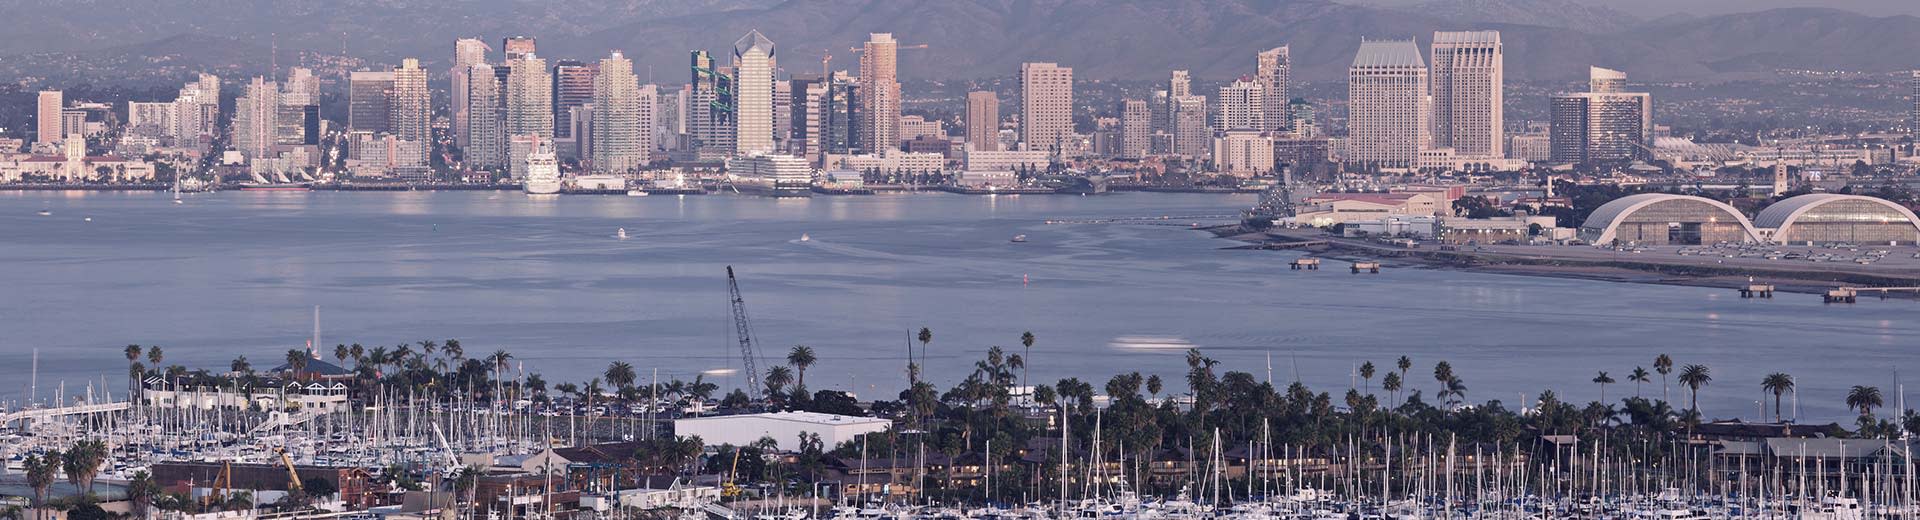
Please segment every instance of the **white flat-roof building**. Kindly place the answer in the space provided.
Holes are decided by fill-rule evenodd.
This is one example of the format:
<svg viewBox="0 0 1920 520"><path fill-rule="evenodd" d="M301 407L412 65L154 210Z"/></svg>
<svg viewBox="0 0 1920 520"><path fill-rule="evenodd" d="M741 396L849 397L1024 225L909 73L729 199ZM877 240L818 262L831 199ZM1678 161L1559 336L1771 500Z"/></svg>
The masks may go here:
<svg viewBox="0 0 1920 520"><path fill-rule="evenodd" d="M749 445L764 437L774 439L783 451L799 450L800 433L808 433L818 435L823 445L829 449L843 442L855 439L860 435L885 431L891 427L891 421L886 419L807 412L766 413L677 419L674 423L674 433L678 436L698 436L705 445Z"/></svg>

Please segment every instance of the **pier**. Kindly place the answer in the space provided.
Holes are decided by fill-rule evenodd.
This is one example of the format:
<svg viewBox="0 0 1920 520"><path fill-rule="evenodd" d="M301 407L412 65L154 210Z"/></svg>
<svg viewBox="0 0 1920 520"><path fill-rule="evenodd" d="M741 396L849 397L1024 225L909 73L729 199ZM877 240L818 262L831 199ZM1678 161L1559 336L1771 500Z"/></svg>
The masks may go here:
<svg viewBox="0 0 1920 520"><path fill-rule="evenodd" d="M1911 293L1920 297L1920 286L1886 287L1847 287L1843 286L1827 291L1824 296L1824 303L1856 303L1860 293L1877 293L1881 299L1886 299L1891 293Z"/></svg>
<svg viewBox="0 0 1920 520"><path fill-rule="evenodd" d="M1289 263L1292 270L1318 270L1321 261L1317 258L1298 258Z"/></svg>
<svg viewBox="0 0 1920 520"><path fill-rule="evenodd" d="M1382 265L1376 261L1357 261L1352 264L1351 269L1351 274L1359 274L1363 271L1367 271L1371 274L1378 274Z"/></svg>
<svg viewBox="0 0 1920 520"><path fill-rule="evenodd" d="M1750 283L1738 289L1742 298L1772 298L1776 287L1772 284Z"/></svg>
<svg viewBox="0 0 1920 520"><path fill-rule="evenodd" d="M0 414L0 425L6 425L24 421L36 421L49 418L66 416L111 413L128 410L131 406L126 402L114 402L110 403L86 404L55 408L32 409L9 413Z"/></svg>

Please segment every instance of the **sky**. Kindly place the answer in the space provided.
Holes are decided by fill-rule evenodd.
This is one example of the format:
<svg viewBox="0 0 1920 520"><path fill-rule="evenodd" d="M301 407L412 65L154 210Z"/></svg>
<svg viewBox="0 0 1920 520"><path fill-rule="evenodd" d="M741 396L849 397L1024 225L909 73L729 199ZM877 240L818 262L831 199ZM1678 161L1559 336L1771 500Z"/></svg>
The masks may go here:
<svg viewBox="0 0 1920 520"><path fill-rule="evenodd" d="M1762 10L1787 7L1824 7L1848 10L1876 16L1901 15L1920 16L1920 1L1914 0L1573 0L1582 3L1606 6L1650 18L1654 18L1681 13L1700 15L1711 15ZM1421 3L1425 0L1339 0L1350 3L1400 5Z"/></svg>

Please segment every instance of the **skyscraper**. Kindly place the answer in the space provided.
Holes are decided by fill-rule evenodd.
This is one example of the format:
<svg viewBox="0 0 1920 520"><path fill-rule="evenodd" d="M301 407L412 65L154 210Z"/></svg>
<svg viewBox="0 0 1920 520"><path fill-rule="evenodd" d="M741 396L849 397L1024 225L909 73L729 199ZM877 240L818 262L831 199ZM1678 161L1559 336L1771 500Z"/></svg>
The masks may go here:
<svg viewBox="0 0 1920 520"><path fill-rule="evenodd" d="M1121 128L1120 145L1116 155L1124 159L1138 159L1146 157L1150 151L1150 144L1152 112L1146 100L1130 99L1122 102L1120 113L1120 124Z"/></svg>
<svg viewBox="0 0 1920 520"><path fill-rule="evenodd" d="M1266 102L1265 87L1262 83L1246 78L1242 78L1220 88L1218 97L1216 101L1218 118L1217 129L1223 131L1234 130L1263 131L1269 127L1265 122Z"/></svg>
<svg viewBox="0 0 1920 520"><path fill-rule="evenodd" d="M1504 157L1504 77L1503 50L1499 31L1473 31L1469 32L1436 32L1432 44L1430 77L1433 113L1432 148L1453 148L1456 155L1476 157Z"/></svg>
<svg viewBox="0 0 1920 520"><path fill-rule="evenodd" d="M879 153L883 151L897 149L899 145L900 86L897 80L897 54L898 44L891 33L872 33L869 40L864 44L860 62L859 86L862 105L859 129L860 145L867 153Z"/></svg>
<svg viewBox="0 0 1920 520"><path fill-rule="evenodd" d="M290 69L287 81L282 85L278 101L278 114L276 118L277 132L276 143L288 145L319 145L318 83L310 69L295 67Z"/></svg>
<svg viewBox="0 0 1920 520"><path fill-rule="evenodd" d="M504 37L502 49L504 56L504 60L508 62L519 60L527 56L535 54L536 48L536 42L534 38L522 36Z"/></svg>
<svg viewBox="0 0 1920 520"><path fill-rule="evenodd" d="M1023 63L1020 70L1021 102L1020 140L1027 150L1047 150L1058 152L1074 134L1073 113L1073 70L1068 67L1062 67L1055 63Z"/></svg>
<svg viewBox="0 0 1920 520"><path fill-rule="evenodd" d="M469 84L473 65L486 63L489 50L487 46L482 40L470 38L456 40L454 63L450 71L450 95L451 129L457 146L463 149L471 144L467 133L468 119L468 105L467 96L470 89ZM493 80L489 77L481 80Z"/></svg>
<svg viewBox="0 0 1920 520"><path fill-rule="evenodd" d="M242 153L250 162L270 157L272 148L276 144L277 129L277 117L279 112L278 85L261 77L254 77L242 97L237 98L231 130L231 140L234 148Z"/></svg>
<svg viewBox="0 0 1920 520"><path fill-rule="evenodd" d="M392 72L393 80L390 99L389 118L389 130L400 139L418 144L418 148L408 148L417 151L421 156L402 158L406 164L425 164L432 149L431 122L432 112L431 93L428 87L426 70L421 67L417 59L408 58Z"/></svg>
<svg viewBox="0 0 1920 520"><path fill-rule="evenodd" d="M1213 131L1208 126L1208 109L1206 96L1186 95L1170 99L1169 115L1173 153L1198 161L1205 161L1211 153Z"/></svg>
<svg viewBox="0 0 1920 520"><path fill-rule="evenodd" d="M1915 70L1910 73L1910 83L1909 87L1910 93L1909 106L1910 104L1909 125L1909 132L1911 136L1917 140L1920 140L1920 70Z"/></svg>
<svg viewBox="0 0 1920 520"><path fill-rule="evenodd" d="M468 76L480 80L469 82L467 96L467 126L462 133L468 137L468 145L463 149L465 159L469 166L477 169L497 171L507 164L507 146L500 84L492 79L495 75L493 66L480 62L469 68Z"/></svg>
<svg viewBox="0 0 1920 520"><path fill-rule="evenodd" d="M1191 95L1191 82L1189 71L1185 70L1176 70L1171 73L1168 84L1168 92L1169 98L1176 98Z"/></svg>
<svg viewBox="0 0 1920 520"><path fill-rule="evenodd" d="M551 139L554 133L553 106L551 102L551 83L545 60L533 54L527 54L508 63L510 70L506 87L503 93L505 109L505 130L508 137L528 135Z"/></svg>
<svg viewBox="0 0 1920 520"><path fill-rule="evenodd" d="M61 114L64 107L63 92L58 90L45 90L39 92L36 109L36 143L50 146L64 139Z"/></svg>
<svg viewBox="0 0 1920 520"><path fill-rule="evenodd" d="M613 51L610 56L599 61L599 74L595 77L590 145L593 170L601 172L625 172L645 163L648 150L643 149L644 134L651 135L651 129L642 127L640 119L642 99L631 61L619 51ZM645 103L652 103L650 96Z"/></svg>
<svg viewBox="0 0 1920 520"><path fill-rule="evenodd" d="M1260 84L1263 96L1262 103L1264 130L1275 130L1288 126L1290 122L1289 110L1291 98L1291 67L1290 50L1288 46L1283 45L1257 54L1254 81Z"/></svg>
<svg viewBox="0 0 1920 520"><path fill-rule="evenodd" d="M1419 152L1431 144L1431 104L1428 69L1419 49L1412 40L1377 40L1363 42L1349 70L1347 160L1393 168L1411 167L1417 162Z"/></svg>
<svg viewBox="0 0 1920 520"><path fill-rule="evenodd" d="M555 136L564 139L572 139L584 137L573 135L571 116L573 109L581 107L594 99L596 88L595 78L597 65L573 60L560 60L553 67L551 78L552 82L551 89Z"/></svg>
<svg viewBox="0 0 1920 520"><path fill-rule="evenodd" d="M848 77L844 71L832 73L827 81L827 89L823 102L823 115L821 145L823 153L836 154L847 154L856 150L864 138L861 133L861 122L866 120L862 113L862 93L858 80Z"/></svg>
<svg viewBox="0 0 1920 520"><path fill-rule="evenodd" d="M797 77L790 80L790 92L793 97L789 122L791 126L786 151L790 155L807 156L817 155L821 149L822 124L825 118L823 101L827 91L826 85L822 78L810 77Z"/></svg>
<svg viewBox="0 0 1920 520"><path fill-rule="evenodd" d="M965 118L967 149L975 151L995 151L999 150L998 135L1000 117L998 96L992 91L975 91L967 93Z"/></svg>
<svg viewBox="0 0 1920 520"><path fill-rule="evenodd" d="M735 152L743 155L775 152L774 131L774 90L775 47L773 43L756 30L752 30L734 42L733 57L737 77Z"/></svg>
<svg viewBox="0 0 1920 520"><path fill-rule="evenodd" d="M391 93L395 79L393 71L355 71L350 74L349 85L349 111L348 126L349 130L364 130L375 134L391 132L389 114Z"/></svg>
<svg viewBox="0 0 1920 520"><path fill-rule="evenodd" d="M1652 138L1651 107L1650 93L1625 92L1626 75L1618 71L1593 66L1590 70L1590 89L1602 90L1597 92L1555 94L1550 100L1551 114L1549 136L1551 161L1559 163L1584 163L1644 159L1650 156L1647 150Z"/></svg>

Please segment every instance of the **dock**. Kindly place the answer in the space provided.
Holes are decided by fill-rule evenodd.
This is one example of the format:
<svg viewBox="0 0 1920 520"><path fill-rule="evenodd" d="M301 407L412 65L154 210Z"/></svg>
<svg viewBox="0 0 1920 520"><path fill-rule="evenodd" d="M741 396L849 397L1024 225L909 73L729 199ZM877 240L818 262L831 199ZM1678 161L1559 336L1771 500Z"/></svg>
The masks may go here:
<svg viewBox="0 0 1920 520"><path fill-rule="evenodd" d="M1738 289L1742 298L1772 298L1776 287L1772 284L1750 283Z"/></svg>
<svg viewBox="0 0 1920 520"><path fill-rule="evenodd" d="M1291 270L1317 270L1320 265L1320 259L1304 257L1293 260L1290 264Z"/></svg>
<svg viewBox="0 0 1920 520"><path fill-rule="evenodd" d="M1351 269L1351 274L1359 274L1363 271L1367 271L1371 274L1378 274L1382 265L1376 261L1357 261L1352 264Z"/></svg>
<svg viewBox="0 0 1920 520"><path fill-rule="evenodd" d="M1911 293L1920 297L1920 286L1886 287L1848 287L1844 286L1827 291L1823 297L1824 303L1856 303L1860 293L1877 293L1881 299L1885 299L1893 293Z"/></svg>

